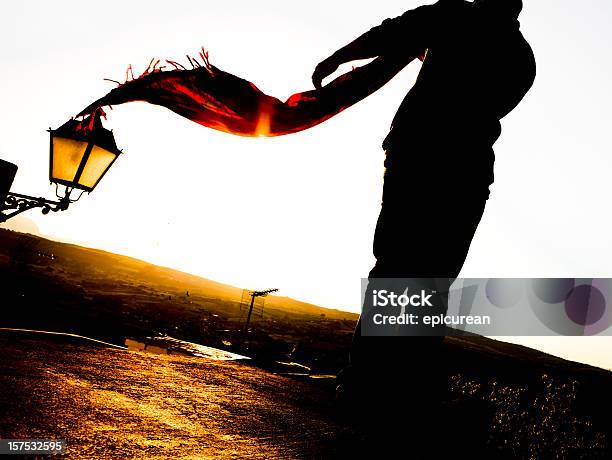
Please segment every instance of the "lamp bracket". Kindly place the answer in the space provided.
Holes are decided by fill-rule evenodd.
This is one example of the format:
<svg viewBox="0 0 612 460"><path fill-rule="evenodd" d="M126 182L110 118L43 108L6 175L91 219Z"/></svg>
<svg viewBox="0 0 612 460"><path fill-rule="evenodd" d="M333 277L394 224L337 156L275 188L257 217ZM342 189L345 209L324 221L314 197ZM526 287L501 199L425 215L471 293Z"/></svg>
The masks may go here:
<svg viewBox="0 0 612 460"><path fill-rule="evenodd" d="M43 214L47 214L52 211L55 212L66 210L71 202L76 201L70 199L70 194L71 190L68 189L65 196L58 201L49 200L41 197L33 197L17 193L9 192L4 199L4 203L0 203L0 223L4 222L13 217L25 211L35 208L40 207Z"/></svg>

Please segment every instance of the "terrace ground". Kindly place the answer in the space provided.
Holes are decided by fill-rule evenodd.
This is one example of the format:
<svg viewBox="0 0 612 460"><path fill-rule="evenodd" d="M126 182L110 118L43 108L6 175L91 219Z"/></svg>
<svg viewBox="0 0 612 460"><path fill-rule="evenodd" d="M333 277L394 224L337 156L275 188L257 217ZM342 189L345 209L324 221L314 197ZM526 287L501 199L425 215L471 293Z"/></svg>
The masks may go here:
<svg viewBox="0 0 612 460"><path fill-rule="evenodd" d="M42 438L67 439L69 458L338 458L347 455L347 446L354 448L374 442L356 423L339 418L333 406L333 381L312 379L300 380L272 373L240 361L218 361L178 355L159 355L114 349L56 338L3 334L0 339L0 437L7 439ZM467 410L454 415L467 424L472 423L469 403L486 399L496 413L480 434L499 457L538 458L544 453L561 452L563 458L604 458L609 452L609 417L573 407L581 383L544 374L537 393L531 394L535 385L510 384L456 374L453 379L453 393L468 402ZM592 390L610 388L607 373L587 370L581 373ZM609 397L602 392L598 401L604 408Z"/></svg>

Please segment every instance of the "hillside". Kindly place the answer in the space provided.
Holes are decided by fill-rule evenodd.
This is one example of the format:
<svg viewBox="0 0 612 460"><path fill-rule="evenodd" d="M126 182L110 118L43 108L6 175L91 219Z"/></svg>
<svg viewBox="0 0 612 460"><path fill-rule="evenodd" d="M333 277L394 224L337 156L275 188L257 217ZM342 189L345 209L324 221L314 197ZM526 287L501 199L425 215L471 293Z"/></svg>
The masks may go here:
<svg viewBox="0 0 612 460"><path fill-rule="evenodd" d="M187 291L195 295L239 302L244 288L227 285L173 269L155 265L133 258L104 251L51 240L0 228L0 261L13 256L13 252L22 248L21 254L16 254L21 261L33 261L37 252L54 255L53 266L61 270L74 281L84 283L113 279L121 279L138 284L148 284L180 295ZM335 309L322 307L282 296L269 295L265 304L270 308L289 313L319 316L324 313L328 318L340 319L355 319L357 315Z"/></svg>
<svg viewBox="0 0 612 460"><path fill-rule="evenodd" d="M15 307L9 310L3 321L5 326L63 331L86 335L120 344L128 337L143 337L163 334L232 351L246 352L264 360L297 361L326 370L338 368L346 357L351 335L357 319L356 314L320 307L281 296L267 296L263 310L259 304L254 310L249 335L243 333L248 307L242 300L243 289L219 283L175 270L158 266L128 257L6 230L0 229L0 270L8 302Z"/></svg>

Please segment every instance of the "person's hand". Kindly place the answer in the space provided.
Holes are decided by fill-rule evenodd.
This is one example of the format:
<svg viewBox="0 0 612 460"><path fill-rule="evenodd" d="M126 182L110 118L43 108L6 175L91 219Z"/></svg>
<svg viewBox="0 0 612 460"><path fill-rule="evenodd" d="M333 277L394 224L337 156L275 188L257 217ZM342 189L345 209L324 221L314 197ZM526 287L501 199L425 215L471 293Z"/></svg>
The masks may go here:
<svg viewBox="0 0 612 460"><path fill-rule="evenodd" d="M313 73L312 77L312 81L316 89L321 89L323 79L332 74L337 70L341 63L332 55L317 65Z"/></svg>

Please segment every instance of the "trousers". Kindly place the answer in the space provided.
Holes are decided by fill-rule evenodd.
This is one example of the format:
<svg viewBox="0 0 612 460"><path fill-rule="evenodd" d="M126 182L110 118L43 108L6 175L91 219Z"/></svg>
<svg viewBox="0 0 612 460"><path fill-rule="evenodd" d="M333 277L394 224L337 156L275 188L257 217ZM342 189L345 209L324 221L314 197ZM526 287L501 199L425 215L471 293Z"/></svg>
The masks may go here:
<svg viewBox="0 0 612 460"><path fill-rule="evenodd" d="M432 169L430 174L424 174L405 168L399 171L389 167L385 173L382 204L375 231L373 249L377 261L368 278L427 278L448 279L448 288L459 274L467 256L473 238L484 211L489 194L489 182L485 180L478 181L480 174L470 169L463 171L455 169L451 172ZM406 372L429 373L438 359L443 336L423 337L387 337L363 336L361 332L362 315L354 333L350 357L352 366L381 369L400 368ZM442 302L447 303L447 291L441 290Z"/></svg>

